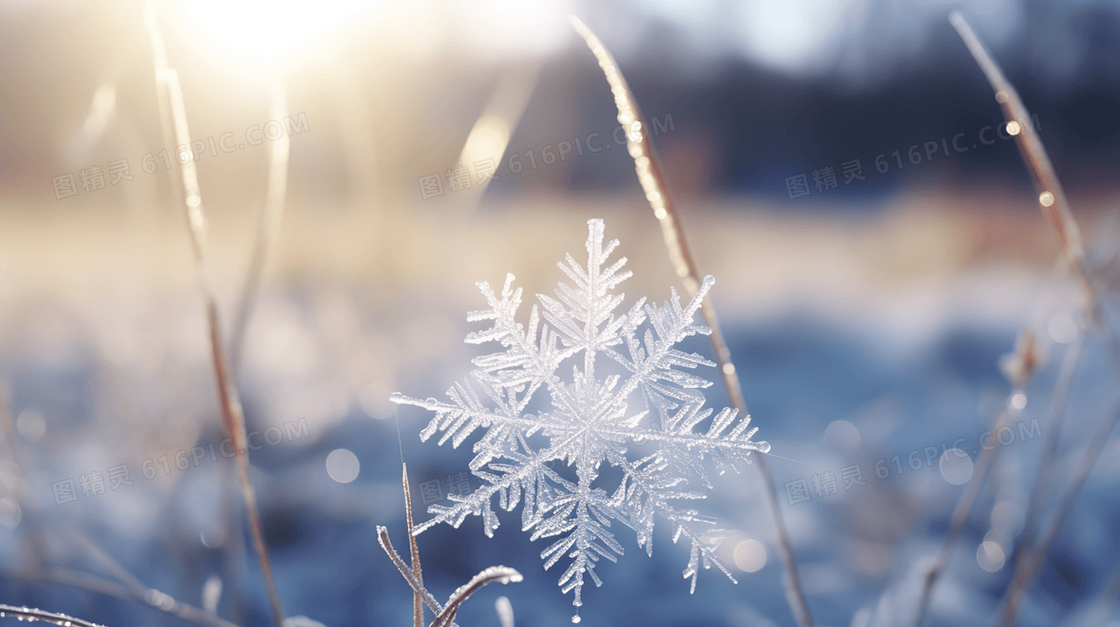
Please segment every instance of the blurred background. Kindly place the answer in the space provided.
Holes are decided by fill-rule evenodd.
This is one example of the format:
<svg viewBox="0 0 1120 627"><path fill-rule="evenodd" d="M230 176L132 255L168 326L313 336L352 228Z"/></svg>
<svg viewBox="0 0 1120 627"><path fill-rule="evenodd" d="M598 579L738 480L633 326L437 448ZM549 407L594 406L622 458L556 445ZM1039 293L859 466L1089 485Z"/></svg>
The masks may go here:
<svg viewBox="0 0 1120 627"><path fill-rule="evenodd" d="M0 1L0 380L5 447L0 456L0 602L66 612L113 627L185 622L123 597L131 580L245 627L271 624L261 576L243 525L210 367L205 312L175 178L183 151L196 165L210 228L208 269L228 330L250 263L276 141L290 145L283 219L247 329L239 383L251 437L253 474L284 611L335 627L409 624L412 593L377 544L375 525L387 525L398 548L406 543L399 463L408 461L416 515L479 482L464 475L471 451L418 440L429 414L388 402L394 390L424 399L465 378L481 348L464 344L467 312L482 308L475 281L497 284L511 271L528 293L552 294L565 252L580 258L589 218L601 217L636 275L624 286L628 299L665 300L677 280L626 151L608 83L567 16L581 17L613 52L643 110L699 266L718 280L712 292L759 435L773 445L770 464L817 625L908 625L923 569L941 547L950 515L982 449L999 445L1001 455L933 599L926 625L990 625L1007 587L1049 417L1047 409L1061 359L1079 333L1081 302L989 85L946 18L960 9L1020 92L1069 196L1113 328L1120 290L1120 1L821 0L528 2L382 1L276 2L169 0L158 7L170 64L181 80L192 145L183 149L163 140L143 1ZM662 529L648 558L626 528L616 531L628 554L600 569L606 586L585 592L581 616L592 625L791 625L772 524L754 467L721 477L701 508L729 531L719 551L740 584L706 571L692 597L680 575L688 554ZM1120 444L1110 440L1022 606L1021 625L1116 625L1120 587ZM538 557L547 541L531 542L510 512L493 539L484 537L477 517L420 536L426 583L441 600L486 565L512 565L526 581L480 591L458 614L462 625L499 625L493 600L508 595L520 627L569 624L572 607ZM1117 398L1102 336L1088 333L1043 511L1048 518L1072 479L1073 464ZM998 365L1025 328L1034 333L1043 365L1020 399ZM1010 402L1022 411L1010 434L990 432L992 417ZM939 461L949 446L968 453L967 464ZM276 84L284 86L284 116L271 102ZM729 404L718 383L710 404Z"/></svg>

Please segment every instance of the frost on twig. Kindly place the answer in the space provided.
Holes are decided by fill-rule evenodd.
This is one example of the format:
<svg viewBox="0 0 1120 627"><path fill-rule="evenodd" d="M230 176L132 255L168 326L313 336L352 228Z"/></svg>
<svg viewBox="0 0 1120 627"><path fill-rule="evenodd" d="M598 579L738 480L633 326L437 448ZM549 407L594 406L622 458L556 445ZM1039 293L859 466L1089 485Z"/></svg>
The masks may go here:
<svg viewBox="0 0 1120 627"><path fill-rule="evenodd" d="M51 623L60 627L102 627L101 625L69 616L26 607L19 607L0 604L0 618L7 616L15 617L21 621L35 622L39 620Z"/></svg>
<svg viewBox="0 0 1120 627"><path fill-rule="evenodd" d="M491 566L480 572L466 584L457 589L450 597L446 606L441 605L414 575L411 569L407 567L393 547L388 537L388 532L385 527L377 526L379 543L415 592L436 616L430 627L457 627L454 619L459 606L476 591L486 585L495 582L504 584L520 582L523 577L515 569L504 566Z"/></svg>
<svg viewBox="0 0 1120 627"><path fill-rule="evenodd" d="M523 577L514 569L503 566L493 566L485 569L452 594L446 606L441 606L432 594L424 587L420 565L419 553L415 538L411 509L411 497L408 485L407 467L402 461L402 482L406 505L406 515L412 566L408 568L389 540L387 528L381 526L377 527L379 543L414 591L414 626L422 626L422 606L427 605L436 617L430 627L456 627L454 619L460 605L475 592L490 583L496 582L504 584L520 582Z"/></svg>

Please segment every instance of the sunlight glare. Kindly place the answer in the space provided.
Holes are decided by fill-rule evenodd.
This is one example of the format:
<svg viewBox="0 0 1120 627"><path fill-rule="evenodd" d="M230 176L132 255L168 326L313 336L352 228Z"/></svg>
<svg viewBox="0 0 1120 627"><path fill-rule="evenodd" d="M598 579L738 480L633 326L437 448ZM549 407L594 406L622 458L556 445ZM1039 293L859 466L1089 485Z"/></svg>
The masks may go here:
<svg viewBox="0 0 1120 627"><path fill-rule="evenodd" d="M493 160L495 169L500 161L506 149L510 136L510 130L507 124L500 118L486 115L480 118L471 131L460 156L459 164L468 166L479 163L488 159Z"/></svg>
<svg viewBox="0 0 1120 627"><path fill-rule="evenodd" d="M228 48L245 52L262 59L278 56L313 37L340 25L371 4L368 0L324 0L317 2L293 0L186 0L185 8L208 33Z"/></svg>
<svg viewBox="0 0 1120 627"><path fill-rule="evenodd" d="M843 27L863 11L865 4L864 0L762 0L740 5L736 25L746 45L746 51L759 62L784 70L798 70L818 63L829 56L824 52L839 39Z"/></svg>

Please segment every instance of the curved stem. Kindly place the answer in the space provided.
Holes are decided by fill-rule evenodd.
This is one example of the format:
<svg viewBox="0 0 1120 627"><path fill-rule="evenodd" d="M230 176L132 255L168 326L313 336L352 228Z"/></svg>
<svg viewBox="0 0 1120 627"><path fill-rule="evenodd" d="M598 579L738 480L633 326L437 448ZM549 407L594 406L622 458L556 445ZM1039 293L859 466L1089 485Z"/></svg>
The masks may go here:
<svg viewBox="0 0 1120 627"><path fill-rule="evenodd" d="M954 11L949 19L989 81L1022 157L1036 188L1040 208L1051 224L1083 292L1085 317L1101 332L1114 375L1120 376L1120 349L1103 311L1092 275L1086 264L1079 227L1074 219L1062 186L1037 132L1030 127L1012 133L1010 124L1031 125L1029 112L1015 89L959 11ZM1064 499L1057 518L1038 547L1031 548L1034 519L1041 507L1042 483L1053 455L1053 448L1061 422L1059 412L1047 436L1038 480L1031 498L1024 541L1018 552L1012 583L1008 588L1001 625L1013 624L1017 604L1040 567L1049 546L1060 529L1076 496L1117 417L1113 416L1102 423L1099 436L1081 456L1083 462L1082 473ZM1069 389L1058 389L1055 406L1060 411ZM1075 368L1076 357L1068 369ZM1063 364L1063 377L1067 368Z"/></svg>
<svg viewBox="0 0 1120 627"><path fill-rule="evenodd" d="M35 609L30 609L26 607L18 607L2 604L0 604L0 617L7 615L15 616L22 620L26 620L30 621L39 620L50 622L63 627L104 627L98 624L61 614L53 613Z"/></svg>
<svg viewBox="0 0 1120 627"><path fill-rule="evenodd" d="M278 240L287 191L288 166L290 151L290 139L287 133L282 133L278 139L269 143L269 164L266 197L261 209L253 252L243 286L231 333L230 346L230 366L235 376L240 372L246 329L259 294L263 276L272 252ZM284 79L279 70L275 70L271 96L271 120L284 120L289 114Z"/></svg>
<svg viewBox="0 0 1120 627"><path fill-rule="evenodd" d="M402 460L402 480L406 509L406 521L410 550L410 561L413 574L420 586L423 587L423 577L417 541L415 535L414 522L411 497L406 465ZM423 600L420 592L414 591L414 627L423 627Z"/></svg>
<svg viewBox="0 0 1120 627"><path fill-rule="evenodd" d="M958 502L951 517L950 526L937 561L927 573L924 579L917 610L913 623L913 627L920 627L927 612L934 587L950 561L957 543L1001 447L994 447L983 451L976 463L976 467L970 482ZM1009 401L1005 408L994 422L991 428L993 433L1010 426L1019 413L1010 403L1010 398L1023 391L1017 387L1008 397Z"/></svg>
<svg viewBox="0 0 1120 627"><path fill-rule="evenodd" d="M181 191L186 212L197 274L206 306L212 362L224 425L234 444L236 461L241 481L242 493L251 532L256 549L276 626L283 627L283 615L264 538L254 489L249 472L247 437L243 412L226 357L216 296L207 276L206 255L206 238L207 222L202 202L196 167L188 153L185 160L177 153L175 159L181 163ZM150 0L146 7L145 19L153 51L157 89L166 144L180 146L191 146L183 96L177 73L168 64L163 36L158 17L158 0Z"/></svg>
<svg viewBox="0 0 1120 627"><path fill-rule="evenodd" d="M465 585L455 591L452 595L444 609L432 623L432 627L447 627L451 625L457 611L463 602L473 594L486 585L495 582L504 584L520 582L522 578L519 572L514 569L503 566L492 566L480 572Z"/></svg>
<svg viewBox="0 0 1120 627"><path fill-rule="evenodd" d="M223 619L192 605L174 599L159 591L142 587L139 591L130 585L120 584L82 573L62 568L52 568L47 570L17 571L8 575L24 579L50 582L124 600L132 600L150 608L205 627L240 627L236 624Z"/></svg>
<svg viewBox="0 0 1120 627"><path fill-rule="evenodd" d="M656 217L661 225L664 242L672 264L690 296L694 296L701 287L701 275L696 266L685 238L679 215L674 206L656 153L650 140L649 127L612 55L586 25L573 15L570 20L596 57L613 92L620 122L626 134L629 153L634 160L638 179ZM770 471L764 455L753 460L761 475L765 493L776 531L778 548L785 567L784 581L787 600L800 627L811 627L813 623L800 581L799 572ZM745 421L749 415L731 356L710 298L704 298L701 308L706 325L712 329L710 337L715 351L718 365L733 404Z"/></svg>
<svg viewBox="0 0 1120 627"><path fill-rule="evenodd" d="M1087 287L1089 274L1086 268L1079 228L1071 213L1067 198L1046 151L1036 132L1026 128L1012 134L1016 139L1016 144L1038 191L1040 209L1049 220L1057 235L1064 252L1074 265L1075 272ZM1030 122L1029 112L1014 87L1006 78L1000 68L959 11L954 11L949 19L984 73L995 93L996 100L1000 104L1006 121L1020 125Z"/></svg>
<svg viewBox="0 0 1120 627"><path fill-rule="evenodd" d="M1014 562L1012 581L1018 580L1021 570L1025 568L1027 559L1033 548L1046 485L1056 453L1057 442L1065 416L1065 407L1072 384L1073 375L1076 369L1085 340L1085 330L1081 329L1072 345L1065 353L1051 402L1046 436L1042 448L1041 457L1024 519L1024 527L1019 536Z"/></svg>
<svg viewBox="0 0 1120 627"><path fill-rule="evenodd" d="M424 587L417 579L410 568L406 566L400 556L395 550L389 538L387 528L378 525L377 530L379 543L417 595L419 595L431 611L438 616L443 612L443 606Z"/></svg>
<svg viewBox="0 0 1120 627"><path fill-rule="evenodd" d="M1104 421L1093 438L1086 453L1078 454L1081 460L1072 485L1058 507L1057 514L1039 543L1017 564L1016 573L1006 595L1006 600L999 623L1002 627L1011 627L1015 621L1018 605L1029 586L1045 562L1046 555L1069 515L1076 499L1109 438L1111 432L1120 420L1120 403L1114 409L1111 416Z"/></svg>

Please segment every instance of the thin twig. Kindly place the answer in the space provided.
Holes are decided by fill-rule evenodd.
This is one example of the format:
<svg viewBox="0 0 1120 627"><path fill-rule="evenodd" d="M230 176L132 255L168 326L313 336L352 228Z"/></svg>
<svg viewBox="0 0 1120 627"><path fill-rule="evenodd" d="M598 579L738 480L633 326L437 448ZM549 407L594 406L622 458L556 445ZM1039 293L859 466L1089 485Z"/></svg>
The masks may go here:
<svg viewBox="0 0 1120 627"><path fill-rule="evenodd" d="M1084 328L1080 328L1074 342L1064 355L1048 412L1047 431L1042 447L1041 457L1024 519L1024 527L1020 534L1016 551L1012 581L1016 579L1025 559L1033 545L1047 481L1056 454L1057 442L1065 418L1065 408L1086 336Z"/></svg>
<svg viewBox="0 0 1120 627"><path fill-rule="evenodd" d="M530 65L505 72L499 79L489 99L465 140L457 163L458 167L475 167L489 159L499 163L508 146L509 140L528 106L534 93L543 65L541 61L534 61ZM496 176L482 178L465 192L470 197L461 205L467 215L475 212L490 184L500 177Z"/></svg>
<svg viewBox="0 0 1120 627"><path fill-rule="evenodd" d="M440 615L444 609L441 605L423 586L416 578L393 547L389 538L387 528L378 525L377 530L379 542L384 550L416 593L420 595L424 602L435 615Z"/></svg>
<svg viewBox="0 0 1120 627"><path fill-rule="evenodd" d="M224 425L234 444L247 517L259 560L273 615L277 627L283 627L283 613L273 576L249 469L247 438L243 414L237 391L232 380L225 352L216 297L208 279L205 253L206 247L206 218L202 203L196 168L190 153L176 154L176 160L181 162L182 190L198 277L206 305L213 366ZM161 109L165 131L174 131L173 145L189 148L190 144L184 101L177 73L169 67L161 29L159 24L156 0L152 0L147 4L146 21L152 45L155 64L157 94L161 94Z"/></svg>
<svg viewBox="0 0 1120 627"><path fill-rule="evenodd" d="M1039 195L1039 205L1044 215L1048 218L1058 237L1063 251L1074 265L1075 273L1087 285L1089 274L1086 269L1080 231L1073 217L1063 189L1037 132L1025 132L1021 129L1013 134L1009 128L1009 134L1014 135L1022 158L1026 164ZM1002 71L959 11L954 11L949 19L986 76L994 91L1008 123L1014 122L1020 126L1031 123L1029 113L1013 85L1007 80Z"/></svg>
<svg viewBox="0 0 1120 627"><path fill-rule="evenodd" d="M951 517L950 525L937 561L926 573L913 626L920 627L927 612L934 587L950 561L957 543L1001 447L994 447L982 451L977 461L973 475L967 487L960 497ZM1007 404L992 425L991 430L994 433L1005 427L1009 427L1020 412L1011 404L1010 399L1023 391L1017 386L1009 396Z"/></svg>
<svg viewBox="0 0 1120 627"><path fill-rule="evenodd" d="M431 627L448 627L452 622L458 609L465 600L487 584L496 582L504 584L521 582L523 578L517 570L504 566L491 566L478 573L466 584L455 591L449 599L448 603L440 614L433 622Z"/></svg>
<svg viewBox="0 0 1120 627"><path fill-rule="evenodd" d="M40 513L20 490L16 496L22 506L25 521L24 528L29 530L30 544L37 553L33 566L26 570L17 571L14 576L26 579L39 579L130 600L134 600L153 608L192 622L211 627L239 627L234 624L211 615L197 608L175 600L169 595L145 586L123 566L77 529L66 529L72 539L83 551L107 570L119 581L120 585L66 569L54 568L44 571L37 565L44 561L43 532ZM10 412L8 407L9 393L7 386L0 386L0 430L14 459L21 470L25 468L24 453L12 429Z"/></svg>
<svg viewBox="0 0 1120 627"><path fill-rule="evenodd" d="M1041 459L1035 485L1026 512L1026 520L1027 530L1032 527L1033 519L1040 513L1044 481L1056 454L1057 443L1065 417L1065 410L1072 384L1072 380L1079 360L1086 336L1085 329L1081 327L1073 343L1064 355L1048 412L1048 431L1042 447ZM1030 534L1025 530L1021 536L1025 537Z"/></svg>
<svg viewBox="0 0 1120 627"><path fill-rule="evenodd" d="M648 125L621 72L611 54L588 27L573 15L569 20L596 57L612 90L618 112L618 120L626 134L629 154L634 160L638 179L660 225L670 260L689 295L695 295L701 284L701 275L694 262L685 238L679 215L675 209L656 153L650 140ZM785 566L785 583L787 601L800 627L811 627L813 623L800 581L799 572L770 471L764 455L755 459L775 526L780 554ZM706 325L712 329L711 340L715 350L718 365L733 404L746 420L749 416L738 378L711 299L705 298L701 308Z"/></svg>
<svg viewBox="0 0 1120 627"><path fill-rule="evenodd" d="M254 487L250 478L246 429L240 402L226 363L222 341L219 314L212 293L208 298L207 309L210 331L213 363L226 430L232 438L237 452L236 459L248 521L268 594L273 615L278 627L283 627L283 613L273 577L268 551L265 542Z"/></svg>
<svg viewBox="0 0 1120 627"><path fill-rule="evenodd" d="M402 460L402 481L406 507L406 520L410 546L410 560L413 574L421 587L423 586L423 579L418 546L414 531L414 523L411 498L406 465ZM423 601L419 592L414 592L414 627L423 627Z"/></svg>
<svg viewBox="0 0 1120 627"><path fill-rule="evenodd" d="M91 540L79 529L68 528L64 531L76 545L88 556L106 570L123 585L125 586L133 597L146 603L150 603L149 599L161 596L171 599L170 596L149 588L118 562Z"/></svg>
<svg viewBox="0 0 1120 627"><path fill-rule="evenodd" d="M228 612L232 622L244 622L246 617L244 593L245 585L243 572L246 572L246 562L247 554L244 535L241 531L240 513L238 508L240 479L237 475L236 466L223 465L220 470L221 524L225 534L221 546L221 554L222 570L229 600Z"/></svg>
<svg viewBox="0 0 1120 627"><path fill-rule="evenodd" d="M137 601L126 586L109 580L64 568L51 567L46 569L33 568L17 570L3 573L4 577L34 581L53 583L68 587L129 601Z"/></svg>
<svg viewBox="0 0 1120 627"><path fill-rule="evenodd" d="M1014 135L1021 156L1029 171L1037 191L1040 207L1056 232L1064 253L1083 291L1085 317L1102 333L1114 375L1120 376L1120 348L1104 313L1090 272L1086 264L1080 233L1059 180L1037 132L1024 132L1020 128ZM1021 538L1013 578L1007 592L1001 623L1006 626L1013 623L1017 605L1044 560L1046 551L1061 527L1088 471L1095 456L1092 450L1101 448L1117 417L1113 416L1105 419L1100 428L1101 441L1092 441L1089 451L1079 456L1088 464L1080 478L1066 495L1056 521L1038 547L1031 548L1034 520L1029 517L1026 522L1028 531ZM1019 126L1030 125L1029 113L1015 89L959 11L954 11L949 18L990 83L1010 129L1012 122ZM1032 496L1030 509L1036 516L1041 506L1042 484L1046 475L1060 424L1060 413L1044 444L1044 458Z"/></svg>
<svg viewBox="0 0 1120 627"><path fill-rule="evenodd" d="M175 600L170 596L156 590L143 588L144 594L139 594L129 585L119 584L86 574L62 568L51 568L43 571L35 570L10 574L16 577L51 582L125 600L137 601L145 606L190 622L207 627L239 627L234 623L225 620L192 605Z"/></svg>
<svg viewBox="0 0 1120 627"><path fill-rule="evenodd" d="M1029 112L1014 87L1006 78L1001 69L959 11L954 11L949 19L984 73L995 93L995 99L1000 105L1010 134L1015 137L1018 150L1029 172L1037 192L1039 207L1054 229L1062 249L1083 292L1084 306L1088 318L1104 337L1114 374L1120 377L1120 348L1108 323L1086 262L1080 230L1073 216L1065 193L1037 131L1033 129Z"/></svg>
<svg viewBox="0 0 1120 627"><path fill-rule="evenodd" d="M936 562L930 567L923 580L912 627L920 627L928 611L934 587L950 563L957 544L1002 446L982 450L969 483L959 499L950 520L950 527L946 535ZM1028 329L1023 332L1016 344L1016 349L1005 367L1005 373L1012 382L1012 391L1008 396L1003 409L991 423L991 432L995 433L1010 426L1020 414L1023 406L1014 403L1015 396L1024 395L1032 377L1041 361L1037 353L1033 332Z"/></svg>
<svg viewBox="0 0 1120 627"><path fill-rule="evenodd" d="M1072 510L1073 505L1092 469L1109 439L1110 434L1120 420L1120 403L1114 409L1110 418L1102 423L1085 453L1076 455L1081 461L1073 483L1058 507L1057 514L1039 543L1024 558L1020 563L1026 565L1021 568L1017 567L1016 572L1008 591L999 623L1002 627L1009 627L1014 624L1018 606L1027 589L1045 562L1046 555Z"/></svg>
<svg viewBox="0 0 1120 627"><path fill-rule="evenodd" d="M451 596L446 606L442 606L423 586L393 547L389 538L387 528L378 525L377 530L379 543L415 592L436 616L435 620L431 623L431 627L456 627L454 616L462 602L477 590L491 582L509 583L522 581L522 575L514 569L503 566L492 566L480 572L465 585L456 590Z"/></svg>
<svg viewBox="0 0 1120 627"><path fill-rule="evenodd" d="M35 609L30 609L26 607L18 607L2 604L0 604L0 617L7 615L11 615L17 617L21 620L26 620L31 621L40 620L50 622L63 627L104 627L98 624L90 622L62 614L58 614Z"/></svg>
<svg viewBox="0 0 1120 627"><path fill-rule="evenodd" d="M288 134L282 133L278 139L269 143L269 164L266 197L261 209L254 248L236 312L230 338L230 365L235 377L239 374L243 353L246 329L260 291L265 269L278 240L287 190L287 180L290 149L290 140ZM288 115L288 106L284 80L278 68L274 74L271 98L271 120L284 120Z"/></svg>

